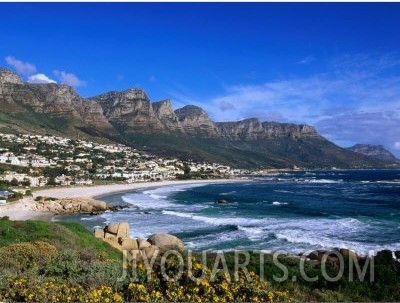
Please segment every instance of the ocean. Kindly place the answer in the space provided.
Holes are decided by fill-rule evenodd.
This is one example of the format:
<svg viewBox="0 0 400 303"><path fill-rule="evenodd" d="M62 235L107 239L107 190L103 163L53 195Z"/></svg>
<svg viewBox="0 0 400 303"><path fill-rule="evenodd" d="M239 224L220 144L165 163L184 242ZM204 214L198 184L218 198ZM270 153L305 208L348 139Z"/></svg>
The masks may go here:
<svg viewBox="0 0 400 303"><path fill-rule="evenodd" d="M189 248L196 251L207 250L211 251L240 249L261 250L268 252L279 251L294 254L317 249L350 248L361 254L369 254L385 249L400 250L400 170L361 170L339 171L330 171L288 172L254 178L243 182L179 185L106 195L98 198L112 204L129 203L132 207L115 212L107 212L97 216L81 216L57 217L61 220L80 222L89 229L105 227L108 223L126 221L130 223L132 237L146 238L157 232L168 232L182 239ZM220 199L226 199L227 204L215 203Z"/></svg>

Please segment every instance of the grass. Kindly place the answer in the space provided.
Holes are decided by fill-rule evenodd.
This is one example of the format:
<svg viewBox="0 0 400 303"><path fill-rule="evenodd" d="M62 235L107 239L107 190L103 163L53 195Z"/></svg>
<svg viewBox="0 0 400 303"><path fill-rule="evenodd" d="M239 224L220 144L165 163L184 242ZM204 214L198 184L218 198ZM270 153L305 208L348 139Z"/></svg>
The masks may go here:
<svg viewBox="0 0 400 303"><path fill-rule="evenodd" d="M66 222L54 223L30 220L24 221L12 221L4 218L0 220L0 248L14 243L42 241L47 242L53 245L58 249L66 249L79 250L87 248L94 248L97 253L102 254L107 254L110 259L121 260L121 253L104 242L94 237L86 228L79 224Z"/></svg>

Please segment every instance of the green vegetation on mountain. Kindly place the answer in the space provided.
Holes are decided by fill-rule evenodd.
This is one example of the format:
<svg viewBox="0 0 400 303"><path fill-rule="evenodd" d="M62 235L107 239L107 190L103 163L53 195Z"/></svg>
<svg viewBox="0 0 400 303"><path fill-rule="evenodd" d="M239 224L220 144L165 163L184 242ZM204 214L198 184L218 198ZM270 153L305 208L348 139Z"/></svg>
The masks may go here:
<svg viewBox="0 0 400 303"><path fill-rule="evenodd" d="M330 168L334 167L347 168L365 168L384 167L388 164L378 159L372 158L345 150L326 140L321 137L311 138L274 138L257 141L235 140L229 140L225 138L195 138L179 135L181 134L172 135L160 134L132 134L126 136L127 140L138 148L161 156L176 157L187 160L214 162L241 168L289 168L298 167L311 169L314 168Z"/></svg>

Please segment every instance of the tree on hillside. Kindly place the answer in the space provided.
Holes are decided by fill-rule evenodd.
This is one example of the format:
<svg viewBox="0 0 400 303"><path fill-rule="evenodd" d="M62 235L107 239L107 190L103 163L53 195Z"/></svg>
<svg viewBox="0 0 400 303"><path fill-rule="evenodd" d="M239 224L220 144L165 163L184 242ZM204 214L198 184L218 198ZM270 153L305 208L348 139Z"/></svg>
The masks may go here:
<svg viewBox="0 0 400 303"><path fill-rule="evenodd" d="M15 178L13 178L10 183L11 186L15 186L14 187L19 185L19 183L17 179Z"/></svg>

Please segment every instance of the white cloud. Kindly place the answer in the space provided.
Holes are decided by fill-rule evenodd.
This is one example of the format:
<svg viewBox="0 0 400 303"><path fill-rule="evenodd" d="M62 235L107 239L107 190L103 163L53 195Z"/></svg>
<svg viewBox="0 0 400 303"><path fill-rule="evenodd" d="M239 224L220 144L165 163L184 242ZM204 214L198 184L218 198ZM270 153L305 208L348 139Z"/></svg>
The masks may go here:
<svg viewBox="0 0 400 303"><path fill-rule="evenodd" d="M398 141L394 143L394 147L395 149L400 150L400 142Z"/></svg>
<svg viewBox="0 0 400 303"><path fill-rule="evenodd" d="M64 71L61 71L55 70L54 73L59 79L60 82L71 86L76 87L86 86L86 81L80 80L76 75L72 73L68 73Z"/></svg>
<svg viewBox="0 0 400 303"><path fill-rule="evenodd" d="M36 72L36 68L33 64L19 60L12 56L7 56L5 59L6 62L11 66L19 73L23 75L30 75L35 73Z"/></svg>
<svg viewBox="0 0 400 303"><path fill-rule="evenodd" d="M223 100L219 103L219 107L221 111L226 111L235 109L234 105L230 103Z"/></svg>
<svg viewBox="0 0 400 303"><path fill-rule="evenodd" d="M52 83L58 83L55 80L51 79L44 74L40 73L41 74L36 74L28 77L28 81L26 82L33 83L41 84Z"/></svg>
<svg viewBox="0 0 400 303"><path fill-rule="evenodd" d="M298 64L305 65L309 64L315 60L316 59L312 56L308 56L302 59L298 62L296 63Z"/></svg>
<svg viewBox="0 0 400 303"><path fill-rule="evenodd" d="M327 72L307 77L301 77L278 81L272 81L257 85L236 85L225 88L225 93L210 100L202 105L209 113L212 118L219 121L229 121L247 118L255 117L261 120L284 122L303 123L314 125L320 133L335 142L382 144L393 152L399 154L400 146L399 140L400 135L400 92L399 59L393 55L380 57L364 55L360 55L335 61ZM228 111L226 106L221 105L230 105Z"/></svg>

